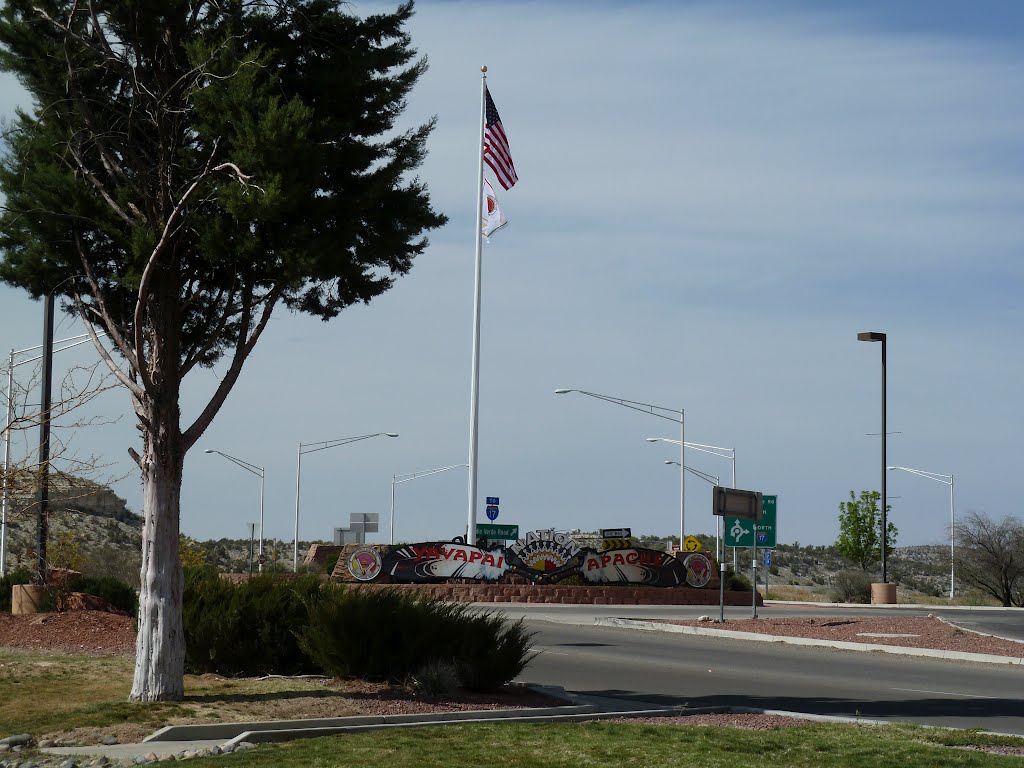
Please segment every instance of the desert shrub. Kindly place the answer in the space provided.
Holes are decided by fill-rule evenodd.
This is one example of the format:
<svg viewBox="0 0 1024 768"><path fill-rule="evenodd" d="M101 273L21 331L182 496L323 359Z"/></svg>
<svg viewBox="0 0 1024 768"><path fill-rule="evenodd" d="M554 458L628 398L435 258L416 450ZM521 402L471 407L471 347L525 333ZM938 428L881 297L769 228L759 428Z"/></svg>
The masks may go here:
<svg viewBox="0 0 1024 768"><path fill-rule="evenodd" d="M732 591L751 591L752 587L749 579L745 576L734 572L731 566L727 566L725 574L725 589Z"/></svg>
<svg viewBox="0 0 1024 768"><path fill-rule="evenodd" d="M403 682L433 663L445 662L458 669L462 684L469 689L488 689L498 687L518 675L529 661L530 634L522 622L510 623L503 617L473 609L466 605L441 602L394 590L354 590L338 587L324 590L319 600L309 605L309 624L299 632L299 644L309 657L328 674L340 677L355 677Z"/></svg>
<svg viewBox="0 0 1024 768"><path fill-rule="evenodd" d="M226 675L294 674L318 671L299 647L296 634L308 621L307 606L315 604L320 590L320 579L314 576L291 579L276 578L268 573L237 584L223 579L210 567L187 570L183 602L183 617L186 645L186 670L195 673L213 672Z"/></svg>
<svg viewBox="0 0 1024 768"><path fill-rule="evenodd" d="M409 688L418 693L429 696L449 696L456 692L461 686L461 676L458 666L447 660L434 660L426 663L410 677L407 683Z"/></svg>
<svg viewBox="0 0 1024 768"><path fill-rule="evenodd" d="M0 577L0 611L9 612L12 610L12 589L14 585L27 584L32 583L33 579L33 575L29 570L18 569L11 572L4 576Z"/></svg>
<svg viewBox="0 0 1024 768"><path fill-rule="evenodd" d="M834 602L859 603L870 603L872 578L868 573L861 571L844 571L835 575L832 582L831 596Z"/></svg>

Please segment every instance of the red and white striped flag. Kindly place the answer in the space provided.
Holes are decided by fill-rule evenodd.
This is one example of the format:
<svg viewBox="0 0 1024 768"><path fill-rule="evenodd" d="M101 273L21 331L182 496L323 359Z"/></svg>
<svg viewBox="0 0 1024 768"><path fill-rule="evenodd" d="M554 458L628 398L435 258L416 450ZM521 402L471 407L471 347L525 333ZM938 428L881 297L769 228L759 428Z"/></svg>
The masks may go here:
<svg viewBox="0 0 1024 768"><path fill-rule="evenodd" d="M507 138L500 117L489 92L485 86L485 122L483 159L495 174L498 181L505 190L510 189L518 180L511 156Z"/></svg>

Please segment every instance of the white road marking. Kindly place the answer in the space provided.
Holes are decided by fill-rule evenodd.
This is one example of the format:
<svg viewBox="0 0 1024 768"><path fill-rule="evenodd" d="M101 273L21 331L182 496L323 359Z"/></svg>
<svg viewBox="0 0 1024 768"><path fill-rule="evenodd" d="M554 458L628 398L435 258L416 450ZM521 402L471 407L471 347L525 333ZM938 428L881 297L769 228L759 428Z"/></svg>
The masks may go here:
<svg viewBox="0 0 1024 768"><path fill-rule="evenodd" d="M918 689L894 688L892 690L933 694L970 698L987 699L999 699L1004 697L982 696L984 695L969 694Z"/></svg>

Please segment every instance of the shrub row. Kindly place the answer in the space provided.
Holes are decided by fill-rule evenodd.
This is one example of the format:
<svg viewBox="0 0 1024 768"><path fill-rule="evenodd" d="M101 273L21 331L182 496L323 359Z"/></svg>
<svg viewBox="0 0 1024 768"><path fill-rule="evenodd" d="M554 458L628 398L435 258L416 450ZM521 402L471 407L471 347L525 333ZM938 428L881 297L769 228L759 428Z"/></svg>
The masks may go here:
<svg viewBox="0 0 1024 768"><path fill-rule="evenodd" d="M220 578L212 569L187 573L183 609L187 670L194 673L212 672L228 675L291 674L317 672L335 676L408 683L428 669L441 665L455 670L463 687L474 690L493 689L517 677L530 659L530 634L522 622L511 623L499 616L462 604L452 604L394 590L349 590L342 586L321 583L315 576L284 580L266 574L236 585Z"/></svg>

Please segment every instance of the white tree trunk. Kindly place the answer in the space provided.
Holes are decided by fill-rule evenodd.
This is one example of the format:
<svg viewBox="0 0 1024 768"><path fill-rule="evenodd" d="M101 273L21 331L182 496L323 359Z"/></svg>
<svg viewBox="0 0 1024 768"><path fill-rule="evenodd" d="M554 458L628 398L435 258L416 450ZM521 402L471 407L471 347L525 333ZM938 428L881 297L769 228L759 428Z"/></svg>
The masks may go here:
<svg viewBox="0 0 1024 768"><path fill-rule="evenodd" d="M142 541L142 558L136 662L130 700L138 702L181 700L184 695L184 667L185 645L182 618L183 575L179 557L179 530L180 490L183 462L183 446L175 418L170 426L171 434L149 435L142 463L144 486L144 527Z"/></svg>

